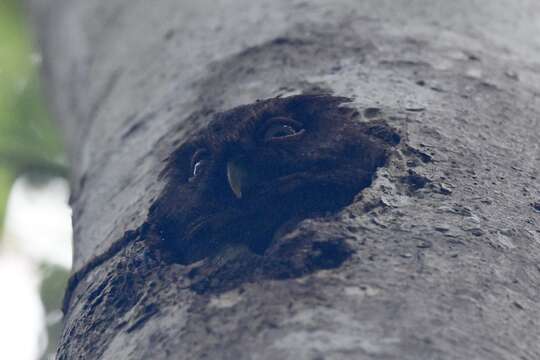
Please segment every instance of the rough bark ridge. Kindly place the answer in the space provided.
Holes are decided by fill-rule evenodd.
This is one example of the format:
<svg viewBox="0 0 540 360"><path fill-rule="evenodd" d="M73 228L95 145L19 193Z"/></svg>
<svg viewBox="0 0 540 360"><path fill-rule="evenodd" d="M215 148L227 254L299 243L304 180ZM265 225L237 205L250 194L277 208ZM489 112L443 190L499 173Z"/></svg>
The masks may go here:
<svg viewBox="0 0 540 360"><path fill-rule="evenodd" d="M74 276L66 303L67 323L58 354L59 359L200 359L540 359L540 146L540 21L540 4L536 1L356 1L224 0L218 1L32 0L28 1L44 53L45 71L55 108L68 140L73 167ZM316 90L354 98L353 106L368 120L378 117L399 131L402 139L385 167L379 169L371 186L358 195L353 204L337 214L303 221L283 236L290 243L327 244L344 240L352 253L345 261L320 270L282 279L262 279L236 283L234 277L218 279L235 285L205 292L212 280L188 266L165 260L147 240L146 213L166 184L157 178L164 165L163 159L206 123L213 113L262 99ZM223 264L242 270L234 254L225 254Z"/></svg>

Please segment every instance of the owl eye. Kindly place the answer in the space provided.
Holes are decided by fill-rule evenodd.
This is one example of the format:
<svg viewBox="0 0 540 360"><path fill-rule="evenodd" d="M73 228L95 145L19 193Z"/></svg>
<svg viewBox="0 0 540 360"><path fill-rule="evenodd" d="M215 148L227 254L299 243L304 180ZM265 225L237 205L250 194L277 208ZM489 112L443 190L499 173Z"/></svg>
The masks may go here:
<svg viewBox="0 0 540 360"><path fill-rule="evenodd" d="M200 149L195 152L192 158L191 165L191 172L190 181L196 178L202 174L207 166L210 158L210 153L205 149Z"/></svg>
<svg viewBox="0 0 540 360"><path fill-rule="evenodd" d="M263 134L263 141L268 142L281 142L285 141L294 140L300 137L305 131L302 127L301 123L295 120L289 118L281 117L276 117L269 120Z"/></svg>

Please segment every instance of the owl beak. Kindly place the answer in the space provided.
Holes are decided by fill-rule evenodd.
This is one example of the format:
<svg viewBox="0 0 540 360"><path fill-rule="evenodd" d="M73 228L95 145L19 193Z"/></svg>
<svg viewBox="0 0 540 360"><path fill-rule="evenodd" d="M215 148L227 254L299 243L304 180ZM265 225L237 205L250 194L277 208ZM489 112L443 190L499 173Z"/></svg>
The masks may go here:
<svg viewBox="0 0 540 360"><path fill-rule="evenodd" d="M244 163L241 158L234 158L234 159L227 161L227 179L230 187L235 196L239 199L241 199L244 191L248 182L248 172Z"/></svg>

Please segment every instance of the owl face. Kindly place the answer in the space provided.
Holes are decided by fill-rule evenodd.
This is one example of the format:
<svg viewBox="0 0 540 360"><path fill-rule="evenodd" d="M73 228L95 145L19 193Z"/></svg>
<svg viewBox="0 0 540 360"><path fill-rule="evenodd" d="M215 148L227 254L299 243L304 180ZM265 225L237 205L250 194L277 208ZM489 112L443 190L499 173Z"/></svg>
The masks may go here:
<svg viewBox="0 0 540 360"><path fill-rule="evenodd" d="M277 230L284 225L291 225L307 217L322 215L329 211L335 211L349 204L357 193L370 184L375 170L385 162L389 145L379 131L371 131L374 126L359 121L357 111L340 105L349 99L324 95L301 95L284 98L274 98L239 107L216 115L209 125L191 141L183 145L172 154L165 171L168 182L162 194L150 212L151 221L156 224L163 244L173 252L178 262L188 264L216 253L225 243L242 243L258 254L264 254Z"/></svg>

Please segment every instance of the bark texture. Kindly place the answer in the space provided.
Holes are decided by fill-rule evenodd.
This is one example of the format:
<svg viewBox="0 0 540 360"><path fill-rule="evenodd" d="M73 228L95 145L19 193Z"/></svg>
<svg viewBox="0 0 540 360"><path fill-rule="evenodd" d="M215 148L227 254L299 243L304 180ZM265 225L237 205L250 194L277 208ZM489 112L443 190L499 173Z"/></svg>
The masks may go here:
<svg viewBox="0 0 540 360"><path fill-rule="evenodd" d="M45 75L54 107L65 132L73 168L74 273L66 301L66 324L58 355L62 359L540 359L540 49L540 4L537 0L498 1L264 0L135 1L119 0L29 0L29 7L44 53ZM339 266L293 278L247 281L215 291L198 291L193 285L192 267L164 261L144 239L148 210L166 185L157 177L164 166L163 160L194 132L209 121L213 113L261 99L316 90L354 98L354 106L368 118L381 118L400 132L402 139L386 167L379 169L374 182L340 213L303 221L286 235L289 242L345 240L354 253Z"/></svg>

